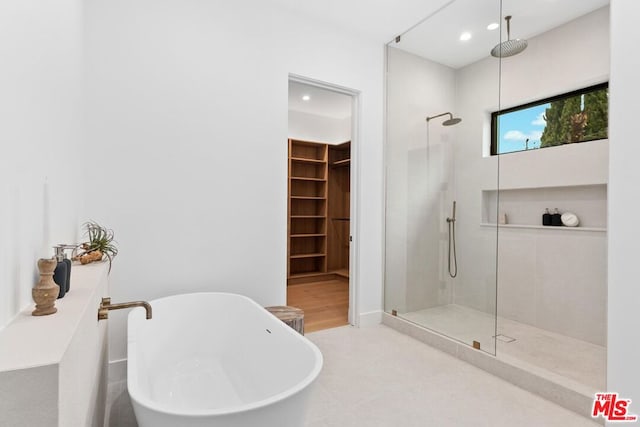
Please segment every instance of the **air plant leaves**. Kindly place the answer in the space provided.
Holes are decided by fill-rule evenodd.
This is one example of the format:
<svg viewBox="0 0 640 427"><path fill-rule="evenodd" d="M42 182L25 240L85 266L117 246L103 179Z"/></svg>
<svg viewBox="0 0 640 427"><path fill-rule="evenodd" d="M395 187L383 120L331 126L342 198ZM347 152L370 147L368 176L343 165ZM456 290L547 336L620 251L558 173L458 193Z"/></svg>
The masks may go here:
<svg viewBox="0 0 640 427"><path fill-rule="evenodd" d="M89 221L84 224L85 230L85 235L88 237L89 241L82 244L82 248L84 252L78 255L77 258L89 253L96 251L100 251L103 255L103 261L105 258L109 260L109 273L110 271L113 258L119 253L115 243L117 243L114 239L114 230L102 226L94 221Z"/></svg>

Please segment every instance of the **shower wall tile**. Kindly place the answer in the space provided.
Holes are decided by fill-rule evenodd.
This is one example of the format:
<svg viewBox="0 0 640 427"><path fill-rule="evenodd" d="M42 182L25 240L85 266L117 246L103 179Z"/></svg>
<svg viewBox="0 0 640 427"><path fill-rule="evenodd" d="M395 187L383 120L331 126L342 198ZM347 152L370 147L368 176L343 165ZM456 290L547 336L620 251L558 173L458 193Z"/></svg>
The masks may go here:
<svg viewBox="0 0 640 427"><path fill-rule="evenodd" d="M581 233L570 238L551 235L540 236L538 246L538 275L537 280L539 292L536 302L537 321L541 328L551 330L599 345L605 345L606 323L606 241L603 233Z"/></svg>
<svg viewBox="0 0 640 427"><path fill-rule="evenodd" d="M429 159L439 159L443 156L442 151L439 147L434 147L429 150L425 147L411 149L408 154L407 183L410 196L407 203L407 247L406 272L407 278L406 301L406 311L413 311L448 303L442 300L440 293L441 271L440 267L440 223L443 195L440 190L446 182L439 176L430 176L430 174L441 174L440 168L430 168Z"/></svg>
<svg viewBox="0 0 640 427"><path fill-rule="evenodd" d="M563 230L551 230L501 229L499 240L498 306L500 316L599 345L606 345L606 234L601 232L571 232Z"/></svg>
<svg viewBox="0 0 640 427"><path fill-rule="evenodd" d="M481 240L481 222L495 222L498 212L506 212L510 224L539 225L545 207L576 212L585 227L605 227L607 220L607 188L609 142L605 140L509 154L504 156L490 156L490 122L488 113L575 89L579 82L597 82L608 74L609 17L607 8L602 8L553 32L542 34L531 42L526 54L516 61L504 61L500 64L488 58L457 70L455 115L463 117L463 124L453 130L455 145L455 196L459 206L458 236L460 275L455 281L454 303L490 312L489 276L485 267L495 265L495 228L485 227L487 235L494 237L493 246ZM498 242L498 284L497 297L499 314L522 322L604 345L604 317L606 280L606 233L516 229L500 228ZM572 60L577 52L571 47L583 44L584 24L594 29L588 36L595 49L580 53L590 55L587 68ZM541 69L556 69L562 72L539 73ZM493 248L493 264L489 259Z"/></svg>
<svg viewBox="0 0 640 427"><path fill-rule="evenodd" d="M451 190L449 186L452 165L451 146L448 129L441 126L431 126L427 135L426 115L453 110L453 101L455 97L455 73L453 69L391 47L388 51L389 77L387 91L388 112L387 125L386 165L385 288L385 310L396 309L400 312L411 311L450 302L451 294L443 284L443 278L439 255L443 198L449 206Z"/></svg>
<svg viewBox="0 0 640 427"><path fill-rule="evenodd" d="M498 305L501 316L528 324L535 324L536 316L535 306L536 296L536 254L535 247L536 237L530 233L523 233L519 236L513 236L511 233L500 236L499 247L498 278Z"/></svg>
<svg viewBox="0 0 640 427"><path fill-rule="evenodd" d="M470 308L490 314L495 314L496 306L496 234L495 229L481 228L475 223L470 224L471 219L459 222L459 228L456 232L458 260L458 275L453 281L455 292L454 298L455 304L460 304Z"/></svg>

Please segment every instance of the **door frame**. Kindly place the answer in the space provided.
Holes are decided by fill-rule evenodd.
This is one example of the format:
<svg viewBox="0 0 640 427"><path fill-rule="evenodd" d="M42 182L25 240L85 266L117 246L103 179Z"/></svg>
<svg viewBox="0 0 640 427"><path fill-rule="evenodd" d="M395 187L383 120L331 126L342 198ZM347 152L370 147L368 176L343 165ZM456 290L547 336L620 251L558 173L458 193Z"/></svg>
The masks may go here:
<svg viewBox="0 0 640 427"><path fill-rule="evenodd" d="M288 81L294 82L316 87L349 96L352 100L351 125L351 144L350 191L350 225L349 268L349 297L348 320L349 324L358 327L360 318L358 299L360 293L359 268L359 248L357 236L359 235L360 213L359 207L360 203L360 161L361 157L360 130L361 105L360 100L361 91L339 85L295 74L289 72Z"/></svg>

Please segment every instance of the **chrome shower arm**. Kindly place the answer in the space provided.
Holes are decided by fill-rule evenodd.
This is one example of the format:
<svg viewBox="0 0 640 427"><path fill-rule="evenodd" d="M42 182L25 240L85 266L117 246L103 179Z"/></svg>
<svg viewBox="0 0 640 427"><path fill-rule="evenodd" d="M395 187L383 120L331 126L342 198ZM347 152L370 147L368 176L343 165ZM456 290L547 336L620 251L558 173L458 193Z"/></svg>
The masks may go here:
<svg viewBox="0 0 640 427"><path fill-rule="evenodd" d="M453 117L452 113L448 112L440 114L434 116L426 117L426 121L428 122L433 119L437 118L447 115L449 115L451 120Z"/></svg>

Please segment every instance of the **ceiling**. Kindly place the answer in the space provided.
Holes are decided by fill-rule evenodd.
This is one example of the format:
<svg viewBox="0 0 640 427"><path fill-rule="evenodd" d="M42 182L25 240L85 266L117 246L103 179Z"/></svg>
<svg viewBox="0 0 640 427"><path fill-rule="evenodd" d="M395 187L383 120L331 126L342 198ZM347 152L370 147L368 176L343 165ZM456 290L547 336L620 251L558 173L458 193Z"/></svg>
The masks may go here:
<svg viewBox="0 0 640 427"><path fill-rule="evenodd" d="M496 44L507 39L505 21L501 17L498 0L456 0L403 35L399 43L392 42L390 45L454 68L459 68L489 56L490 51ZM609 0L503 0L502 16L512 15L511 26L511 38L530 38L547 31L609 4ZM501 23L503 27L492 31L486 30L489 23ZM472 37L467 41L460 41L460 35L464 32L469 32ZM502 31L502 40L499 39Z"/></svg>
<svg viewBox="0 0 640 427"><path fill-rule="evenodd" d="M489 51L499 42L506 39L506 26L492 31L485 29L488 24L494 22L504 24L503 16L512 15L511 38L529 38L542 33L609 4L609 0L502 0L503 12L499 9L500 0L325 0L321 2L313 2L309 0L269 0L299 15L380 43L386 43L402 33L400 44L391 41L390 45L454 68L459 68L489 56ZM345 118L351 114L351 98L328 90L293 82L289 82L289 109L334 118ZM465 31L471 32L472 38L466 42L459 41L460 34ZM304 93L312 98L308 101L301 100Z"/></svg>
<svg viewBox="0 0 640 427"><path fill-rule="evenodd" d="M504 23L500 16L513 15L511 33L513 38L530 38L609 4L609 0L502 0L504 10L501 15L499 8L500 0L325 0L321 1L301 0L268 0L273 4L278 5L301 16L380 43L386 43L403 33L402 40L398 45L394 41L390 45L455 68L459 68L488 56L488 52L500 41L500 34L506 40L506 27L488 32L485 27L492 22ZM472 39L464 43L458 39L463 31L472 32ZM415 25L428 18L419 25Z"/></svg>
<svg viewBox="0 0 640 427"><path fill-rule="evenodd" d="M272 3L280 5L309 19L324 23L348 32L353 33L380 43L387 43L397 35L405 31L452 0L324 0L320 1L302 0L268 0Z"/></svg>
<svg viewBox="0 0 640 427"><path fill-rule="evenodd" d="M289 110L291 110L328 117L336 119L343 119L351 116L351 97L347 95L342 94L325 89L296 82L289 81ZM306 101L301 98L305 95L309 96L309 100Z"/></svg>

